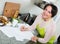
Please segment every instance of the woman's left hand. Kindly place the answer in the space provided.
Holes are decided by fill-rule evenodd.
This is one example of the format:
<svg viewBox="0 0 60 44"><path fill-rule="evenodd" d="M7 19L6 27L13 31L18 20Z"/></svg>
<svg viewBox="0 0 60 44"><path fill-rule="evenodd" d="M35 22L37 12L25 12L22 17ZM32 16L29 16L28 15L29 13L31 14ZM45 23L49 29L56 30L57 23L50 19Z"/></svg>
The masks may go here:
<svg viewBox="0 0 60 44"><path fill-rule="evenodd" d="M33 36L31 40L34 42L37 42L38 38L37 36L34 36L34 38Z"/></svg>

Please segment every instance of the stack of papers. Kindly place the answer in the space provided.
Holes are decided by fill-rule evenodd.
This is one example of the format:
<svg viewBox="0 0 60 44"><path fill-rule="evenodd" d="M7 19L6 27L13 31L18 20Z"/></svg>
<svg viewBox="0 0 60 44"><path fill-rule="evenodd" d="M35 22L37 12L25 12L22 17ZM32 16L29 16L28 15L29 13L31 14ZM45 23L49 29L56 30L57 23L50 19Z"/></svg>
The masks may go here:
<svg viewBox="0 0 60 44"><path fill-rule="evenodd" d="M3 33L9 37L15 37L17 39L15 40L23 41L24 39L31 40L31 36L32 38L34 36L32 32L30 31L20 31L20 28L19 27L15 27L3 26L5 27L0 27L0 29ZM21 25L20 26L21 28Z"/></svg>

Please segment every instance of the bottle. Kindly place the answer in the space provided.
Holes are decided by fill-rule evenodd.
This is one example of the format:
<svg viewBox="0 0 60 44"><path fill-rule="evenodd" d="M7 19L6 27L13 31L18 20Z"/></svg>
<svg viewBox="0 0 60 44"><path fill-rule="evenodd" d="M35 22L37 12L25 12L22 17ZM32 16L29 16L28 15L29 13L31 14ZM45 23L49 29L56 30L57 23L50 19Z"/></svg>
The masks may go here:
<svg viewBox="0 0 60 44"><path fill-rule="evenodd" d="M16 11L13 17L13 18L17 18L19 11Z"/></svg>

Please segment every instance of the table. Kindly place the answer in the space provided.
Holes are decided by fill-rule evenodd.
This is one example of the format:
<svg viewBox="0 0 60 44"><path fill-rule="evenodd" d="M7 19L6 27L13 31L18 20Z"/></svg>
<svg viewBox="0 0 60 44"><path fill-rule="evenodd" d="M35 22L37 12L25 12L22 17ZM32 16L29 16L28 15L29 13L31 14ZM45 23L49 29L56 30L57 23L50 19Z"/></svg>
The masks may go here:
<svg viewBox="0 0 60 44"><path fill-rule="evenodd" d="M7 35L2 32L2 30L5 30L2 27L0 27L0 44L24 44L29 41L29 40L26 39L22 41L16 40L16 38L14 36L13 37L12 36L8 37ZM7 25L6 26L2 26L9 29L10 30L10 28L18 29L19 27L13 27L11 26L11 27ZM10 27L10 28L9 27Z"/></svg>

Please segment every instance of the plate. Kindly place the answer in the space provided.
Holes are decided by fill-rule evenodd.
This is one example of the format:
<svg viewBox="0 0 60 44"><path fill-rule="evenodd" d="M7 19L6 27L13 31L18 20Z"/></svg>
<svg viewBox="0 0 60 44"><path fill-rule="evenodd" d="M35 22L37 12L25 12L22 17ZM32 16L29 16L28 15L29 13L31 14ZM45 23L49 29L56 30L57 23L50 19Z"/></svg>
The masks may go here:
<svg viewBox="0 0 60 44"><path fill-rule="evenodd" d="M4 26L4 23L0 23L0 26Z"/></svg>

